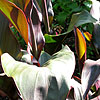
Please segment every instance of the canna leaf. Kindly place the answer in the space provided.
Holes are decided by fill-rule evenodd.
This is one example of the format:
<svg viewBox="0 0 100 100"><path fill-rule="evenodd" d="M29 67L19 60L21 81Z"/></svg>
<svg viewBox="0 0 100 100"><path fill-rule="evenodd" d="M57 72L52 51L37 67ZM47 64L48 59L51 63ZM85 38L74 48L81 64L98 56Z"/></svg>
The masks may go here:
<svg viewBox="0 0 100 100"><path fill-rule="evenodd" d="M81 32L78 28L75 27L74 31L75 35L75 43L76 51L78 55L79 59L83 59L81 58L85 55L83 54L86 54L86 43L84 38Z"/></svg>
<svg viewBox="0 0 100 100"><path fill-rule="evenodd" d="M19 8L14 4L6 0L0 0L0 11L4 13L4 14L10 21L12 23L22 36L27 44L28 44L28 26L27 21L25 15L21 9Z"/></svg>
<svg viewBox="0 0 100 100"><path fill-rule="evenodd" d="M92 85L98 80L100 73L100 59L96 61L90 60L86 60L85 63L82 73L81 82L82 80L83 97L85 99Z"/></svg>
<svg viewBox="0 0 100 100"><path fill-rule="evenodd" d="M86 60L86 43L84 38L81 32L78 28L75 27L74 29L75 37L75 46L76 52L78 56L79 65L80 73L82 72L82 69L84 65L84 61Z"/></svg>
<svg viewBox="0 0 100 100"><path fill-rule="evenodd" d="M67 33L71 32L73 30L74 26L78 27L78 26L88 23L92 23L96 22L96 19L92 17L88 11L85 10L79 13L73 14L71 20L71 21L68 28Z"/></svg>
<svg viewBox="0 0 100 100"><path fill-rule="evenodd" d="M50 27L53 20L53 18L54 14L52 5L51 0L35 0L33 1L40 14L39 13L40 20L41 22L43 18L44 25L45 23L46 33L50 32Z"/></svg>
<svg viewBox="0 0 100 100"><path fill-rule="evenodd" d="M21 58L20 48L18 42L12 32L9 27L9 23L7 19L6 19L4 15L3 17L3 15L0 11L0 22L2 26L0 28L0 57L3 53L7 52L8 53L15 58L19 58L17 59Z"/></svg>
<svg viewBox="0 0 100 100"><path fill-rule="evenodd" d="M34 65L30 65L22 62L15 61L10 55L6 53L1 56L1 60L2 64L5 74L9 77L13 77L14 80L24 100L65 100L66 97L70 87L69 82L70 84L71 77L73 73L75 66L75 58L73 53L66 45L62 50L52 56L50 60L42 67L38 67ZM56 67L56 71L55 69Z"/></svg>
<svg viewBox="0 0 100 100"><path fill-rule="evenodd" d="M45 42L45 41L41 28L41 24L38 11L37 10L35 6L33 5L30 6L34 9L32 9L32 15L30 12L30 14L27 18L29 19L28 24L30 28L29 33L29 37L30 35L29 40L30 45L31 43L32 50L31 50L34 57L38 60L42 49L43 49Z"/></svg>

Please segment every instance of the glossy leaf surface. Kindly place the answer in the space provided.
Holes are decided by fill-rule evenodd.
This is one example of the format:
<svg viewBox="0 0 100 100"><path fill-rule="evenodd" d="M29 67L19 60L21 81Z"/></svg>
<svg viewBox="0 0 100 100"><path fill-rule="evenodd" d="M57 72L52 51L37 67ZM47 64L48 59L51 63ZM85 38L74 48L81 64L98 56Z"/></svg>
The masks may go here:
<svg viewBox="0 0 100 100"><path fill-rule="evenodd" d="M81 77L82 81L81 79L82 83L83 95L84 100L85 99L90 89L94 82L96 82L96 81L100 74L100 59L96 61L90 60L86 60L85 63L82 73L82 79Z"/></svg>
<svg viewBox="0 0 100 100"><path fill-rule="evenodd" d="M67 33L71 32L73 30L74 26L78 27L78 26L88 23L92 23L96 22L96 19L93 18L88 11L85 10L79 13L73 14L71 20L71 21L68 28Z"/></svg>
<svg viewBox="0 0 100 100"><path fill-rule="evenodd" d="M60 51L54 55L53 56L43 67L38 67L34 65L28 65L28 64L16 61L9 55L7 53L3 54L1 58L2 64L4 71L8 77L13 77L16 84L24 100L59 100L65 100L66 97L70 87L69 83L75 67L75 60L73 52L66 46L65 48L64 48Z"/></svg>
<svg viewBox="0 0 100 100"><path fill-rule="evenodd" d="M0 9L9 20L15 27L19 32L22 36L27 44L28 44L28 26L26 18L22 10L19 8L14 4L6 0L0 0Z"/></svg>

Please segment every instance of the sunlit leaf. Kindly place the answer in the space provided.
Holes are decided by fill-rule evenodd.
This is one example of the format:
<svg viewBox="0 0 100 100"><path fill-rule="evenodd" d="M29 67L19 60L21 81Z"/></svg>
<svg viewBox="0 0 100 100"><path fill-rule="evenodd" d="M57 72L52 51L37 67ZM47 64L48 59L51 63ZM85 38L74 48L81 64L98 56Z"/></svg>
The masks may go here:
<svg viewBox="0 0 100 100"><path fill-rule="evenodd" d="M75 46L76 52L78 56L79 65L80 73L82 72L82 69L84 65L84 61L86 60L86 42L82 33L77 27L74 28L75 40Z"/></svg>
<svg viewBox="0 0 100 100"><path fill-rule="evenodd" d="M68 46L65 46L63 49L53 55L50 60L43 65L43 67L48 67L51 71L59 76L61 74L62 74L64 78L69 78L70 79L74 71L75 65L75 60L73 52L72 52ZM66 70L68 73L69 74L66 74ZM68 67L70 64L70 68ZM59 70L54 70L57 69ZM73 60L73 64L72 62Z"/></svg>
<svg viewBox="0 0 100 100"><path fill-rule="evenodd" d="M22 62L15 61L10 55L6 53L2 55L1 59L3 68L6 75L10 77L13 77L16 84L24 100L59 100L65 100L65 99L70 88L70 85L69 85L71 78L72 75L75 67L75 58L73 53L66 45L62 50L52 56L50 60L42 67L38 67L34 65L30 65ZM56 71L55 69L56 67Z"/></svg>
<svg viewBox="0 0 100 100"><path fill-rule="evenodd" d="M2 26L0 28L0 57L3 53L7 52L8 53L15 58L21 57L20 48L18 43L15 37L12 33L9 27L9 23L7 19L6 20L5 15L4 17L0 11L0 22Z"/></svg>
<svg viewBox="0 0 100 100"><path fill-rule="evenodd" d="M90 60L86 60L85 63L82 73L82 78L81 76L82 81L81 79L82 83L83 95L84 100L85 99L90 89L94 82L96 82L96 81L100 74L100 59L96 61Z"/></svg>
<svg viewBox="0 0 100 100"><path fill-rule="evenodd" d="M92 23L96 22L96 19L93 18L88 11L85 10L79 13L73 14L71 20L71 21L68 28L67 33L71 32L73 30L74 26L78 27L78 26L88 23Z"/></svg>
<svg viewBox="0 0 100 100"><path fill-rule="evenodd" d="M28 44L28 26L26 18L22 10L19 8L14 4L6 0L0 0L0 9L10 21L12 23L22 36L27 44Z"/></svg>
<svg viewBox="0 0 100 100"><path fill-rule="evenodd" d="M56 41L52 38L53 37L47 34L44 35L45 39L45 43L56 43Z"/></svg>
<svg viewBox="0 0 100 100"><path fill-rule="evenodd" d="M86 54L86 42L81 32L78 28L75 28L74 32L75 34L75 46L76 44L75 48L76 46L76 51L78 55L79 59L83 59L81 58L85 55L83 54Z"/></svg>

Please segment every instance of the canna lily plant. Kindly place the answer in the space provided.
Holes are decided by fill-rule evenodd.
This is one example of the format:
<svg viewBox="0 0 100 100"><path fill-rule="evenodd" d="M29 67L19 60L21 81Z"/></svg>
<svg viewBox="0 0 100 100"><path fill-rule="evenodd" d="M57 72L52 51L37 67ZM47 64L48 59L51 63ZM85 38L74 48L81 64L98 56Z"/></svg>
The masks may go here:
<svg viewBox="0 0 100 100"><path fill-rule="evenodd" d="M20 98L24 100L85 100L90 99L92 100L99 99L99 86L100 64L100 60L95 61L86 59L86 51L87 49L85 37L90 41L92 41L92 35L87 32L82 33L77 27L83 24L88 23L92 23L96 21L87 11L84 11L79 14L73 15L72 19L76 18L78 20L72 20L71 24L69 26L68 30L66 34L72 31L72 28L74 28L75 40L75 44L76 52L78 56L79 63L81 76L81 79L73 75L73 74L75 70L75 58L74 54L68 46L66 45L59 51L55 53L51 56L44 51L41 50L44 48L45 42L44 36L41 29L41 21L43 21L45 26L46 32L47 33L51 32L50 31L50 25L52 21L53 17L53 12L51 2L50 0L0 0L0 22L2 27L0 27L0 50L1 62L0 67L1 65L4 73L5 74L0 74L0 92L2 96L7 96L12 100L17 100ZM14 26L16 30L17 30L27 44L27 51L25 50L21 50L20 45L18 41L13 33L12 29ZM84 18L82 16L83 14L89 16ZM96 87L96 90L93 89ZM53 39L52 36L51 39ZM72 22L75 21L77 22Z"/></svg>

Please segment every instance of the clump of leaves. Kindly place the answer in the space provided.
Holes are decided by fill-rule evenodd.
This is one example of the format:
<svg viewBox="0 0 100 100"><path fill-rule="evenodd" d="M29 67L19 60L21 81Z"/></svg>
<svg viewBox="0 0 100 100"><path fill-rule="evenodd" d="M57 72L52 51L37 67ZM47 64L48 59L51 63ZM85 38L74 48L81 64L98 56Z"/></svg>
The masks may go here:
<svg viewBox="0 0 100 100"><path fill-rule="evenodd" d="M44 46L45 41L41 29L41 22L42 18L45 24L46 32L48 33L50 29L49 25L48 14L47 12L49 7L51 7L51 2L49 1L41 0L42 1L24 0L26 1L20 0L17 1L13 0L1 0L0 3L0 11L3 13L0 13L0 21L4 27L0 28L0 51L2 67L5 74L1 74L0 79L0 86L1 94L6 96L7 95L13 100L18 100L19 96L24 100L59 100L69 100L71 99L78 100L93 99L98 98L99 92L99 87L98 82L99 84L100 66L100 58L96 61L91 60L87 60L86 57L87 47L85 38L90 42L92 43L92 39L93 39L91 34L87 32L81 32L77 27L87 23L93 23L97 21L90 15L88 11L85 10L79 13L74 14L71 21L67 32L63 34L50 35L46 34L45 36L46 40L47 43L51 43L53 44L58 42L61 46L63 43L63 39L65 39L67 35L66 34L70 33L73 29L74 27L75 39L75 44L76 52L78 56L78 59L81 79L76 76L73 75L75 68L75 58L74 54L66 44L60 51L56 52L51 56L45 52L41 52ZM11 26L14 26L17 30L22 36L27 45L27 51L25 50L21 50L19 46L19 44L12 31L11 30ZM15 95L11 95L9 91L12 90L10 85L12 83L15 87L14 81L17 87L17 90L14 86L15 91L11 93ZM2 85L6 87L10 87L8 92L7 88L3 88ZM94 91L92 86L97 87ZM4 84L5 79L8 84ZM19 93L16 91L20 91L20 96ZM46 4L50 6L47 7ZM73 20L73 19L77 19L78 20ZM13 78L8 78L8 77L12 77ZM6 17L3 16L5 15Z"/></svg>

